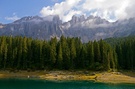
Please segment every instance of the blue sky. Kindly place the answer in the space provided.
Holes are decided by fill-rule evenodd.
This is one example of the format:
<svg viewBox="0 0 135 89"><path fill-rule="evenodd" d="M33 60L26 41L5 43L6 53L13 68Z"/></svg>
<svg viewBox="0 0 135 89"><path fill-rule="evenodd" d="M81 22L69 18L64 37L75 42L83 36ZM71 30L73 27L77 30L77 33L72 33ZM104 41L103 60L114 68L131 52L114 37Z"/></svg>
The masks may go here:
<svg viewBox="0 0 135 89"><path fill-rule="evenodd" d="M75 15L79 16L80 15L85 15L86 17L90 15L97 16L98 16L111 22L113 22L119 19L123 19L128 18L135 17L135 9L134 11L135 5L135 0L0 0L0 23L10 23L25 16L33 16L37 15L43 17L50 15L59 15L62 21L67 21L71 20L72 16Z"/></svg>
<svg viewBox="0 0 135 89"><path fill-rule="evenodd" d="M7 20L6 18L16 17L20 18L26 16L32 16L39 15L40 17L40 11L43 7L48 6L53 6L56 2L58 3L62 1L60 0L0 0L0 23L8 23L14 21L12 20Z"/></svg>

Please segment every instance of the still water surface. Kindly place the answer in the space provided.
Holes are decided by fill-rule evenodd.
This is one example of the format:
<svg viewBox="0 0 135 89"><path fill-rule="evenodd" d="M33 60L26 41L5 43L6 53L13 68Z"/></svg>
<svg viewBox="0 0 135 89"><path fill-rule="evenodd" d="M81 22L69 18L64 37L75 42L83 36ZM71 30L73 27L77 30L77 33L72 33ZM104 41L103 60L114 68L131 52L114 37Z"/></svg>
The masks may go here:
<svg viewBox="0 0 135 89"><path fill-rule="evenodd" d="M38 80L22 79L0 79L0 89L135 89L135 85L131 84L109 84L97 83L85 81L54 81Z"/></svg>

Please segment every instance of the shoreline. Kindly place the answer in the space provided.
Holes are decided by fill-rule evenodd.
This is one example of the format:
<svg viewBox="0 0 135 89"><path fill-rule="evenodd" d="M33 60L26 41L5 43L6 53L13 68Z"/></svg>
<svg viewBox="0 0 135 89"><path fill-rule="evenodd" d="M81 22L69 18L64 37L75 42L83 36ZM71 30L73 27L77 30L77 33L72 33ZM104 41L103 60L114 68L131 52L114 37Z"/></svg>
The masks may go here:
<svg viewBox="0 0 135 89"><path fill-rule="evenodd" d="M16 78L33 79L40 79L45 80L60 81L73 80L86 81L84 80L88 81L92 81L104 83L112 83L116 84L123 83L135 84L135 72L128 71L126 72L102 72L86 71L37 71L33 72L21 71L17 72L13 73L15 72L4 71L0 71L0 79L12 78Z"/></svg>

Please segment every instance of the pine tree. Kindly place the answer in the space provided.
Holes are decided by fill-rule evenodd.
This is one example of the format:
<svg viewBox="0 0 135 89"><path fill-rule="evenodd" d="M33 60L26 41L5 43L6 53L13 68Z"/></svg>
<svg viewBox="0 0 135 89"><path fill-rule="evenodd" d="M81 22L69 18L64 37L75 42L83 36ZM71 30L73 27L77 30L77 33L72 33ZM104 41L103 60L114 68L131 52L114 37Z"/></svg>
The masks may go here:
<svg viewBox="0 0 135 89"><path fill-rule="evenodd" d="M75 66L76 53L75 43L74 39L71 39L71 43L70 50L71 51L70 54L70 67L73 69Z"/></svg>
<svg viewBox="0 0 135 89"><path fill-rule="evenodd" d="M43 45L41 41L39 43L39 61L40 59L39 63L39 67L40 65L39 69L44 69L43 59L42 54L42 49Z"/></svg>
<svg viewBox="0 0 135 89"><path fill-rule="evenodd" d="M62 50L61 43L58 44L58 49L57 56L56 65L58 69L62 69L63 59L62 53L63 55Z"/></svg>
<svg viewBox="0 0 135 89"><path fill-rule="evenodd" d="M7 53L8 49L7 48L7 44L5 42L5 46L3 51L4 53L3 52L4 56L3 54L4 58L4 70L6 68L7 64Z"/></svg>
<svg viewBox="0 0 135 89"><path fill-rule="evenodd" d="M23 47L22 54L22 64L23 62L22 67L23 69L27 69L27 50L28 52L27 43L27 38L25 36L23 39L22 49Z"/></svg>
<svg viewBox="0 0 135 89"><path fill-rule="evenodd" d="M30 71L31 69L32 61L31 63L32 59L32 50L31 46L32 40L30 37L27 41L27 49L28 47L27 55L28 53L27 58L27 70Z"/></svg>
<svg viewBox="0 0 135 89"><path fill-rule="evenodd" d="M88 68L92 69L92 68L94 65L94 51L93 44L94 43L90 42L89 41L87 51L87 55L88 59L87 57L88 61Z"/></svg>
<svg viewBox="0 0 135 89"><path fill-rule="evenodd" d="M20 37L16 40L18 40L18 48L17 53L18 57L16 58L18 58L17 65L17 69L22 69L22 64L21 66L22 62L22 53L23 47L22 49L23 42L23 38Z"/></svg>
<svg viewBox="0 0 135 89"><path fill-rule="evenodd" d="M95 62L101 62L101 57L99 44L98 42L94 41L94 58Z"/></svg>
<svg viewBox="0 0 135 89"><path fill-rule="evenodd" d="M53 68L56 62L56 54L57 56L56 51L57 40L56 36L55 38L52 38L50 42L50 63Z"/></svg>
<svg viewBox="0 0 135 89"><path fill-rule="evenodd" d="M67 70L70 68L70 50L67 43L66 38L63 36L62 35L60 41L62 46L62 50L63 64L63 68Z"/></svg>

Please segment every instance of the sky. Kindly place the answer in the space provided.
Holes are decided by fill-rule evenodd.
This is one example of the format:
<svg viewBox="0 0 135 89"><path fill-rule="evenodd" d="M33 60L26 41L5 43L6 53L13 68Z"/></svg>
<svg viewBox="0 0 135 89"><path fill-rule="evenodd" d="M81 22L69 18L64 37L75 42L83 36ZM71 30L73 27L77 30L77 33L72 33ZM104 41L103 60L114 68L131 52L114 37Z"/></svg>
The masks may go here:
<svg viewBox="0 0 135 89"><path fill-rule="evenodd" d="M35 16L37 15L43 17L50 15L59 15L62 21L65 22L71 20L72 16L74 15L78 16L85 15L86 17L91 15L96 16L98 16L111 22L113 22L120 19L126 19L130 18L135 17L135 0L0 0L0 23L10 23L23 17L28 16Z"/></svg>

